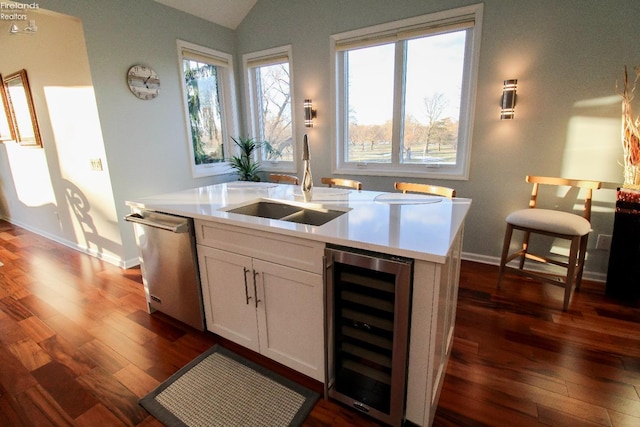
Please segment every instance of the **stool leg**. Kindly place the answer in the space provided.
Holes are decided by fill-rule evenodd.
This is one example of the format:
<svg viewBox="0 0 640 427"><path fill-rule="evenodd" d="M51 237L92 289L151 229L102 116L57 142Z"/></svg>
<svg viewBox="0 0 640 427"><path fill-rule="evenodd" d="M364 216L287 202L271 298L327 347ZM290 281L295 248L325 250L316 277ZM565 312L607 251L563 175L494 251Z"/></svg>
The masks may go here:
<svg viewBox="0 0 640 427"><path fill-rule="evenodd" d="M500 288L501 281L504 273L505 268L506 260L507 259L513 232L513 226L507 223L504 239L503 246L499 268L498 275L497 288Z"/></svg>
<svg viewBox="0 0 640 427"><path fill-rule="evenodd" d="M575 284L576 290L580 290L582 278L584 265L586 254L588 238L588 234L581 237L580 250L578 261L578 268L576 280Z"/></svg>
<svg viewBox="0 0 640 427"><path fill-rule="evenodd" d="M522 270L524 269L524 265L526 258L530 237L530 233L529 231L525 231L522 246L522 254L520 258L519 265L519 269Z"/></svg>
<svg viewBox="0 0 640 427"><path fill-rule="evenodd" d="M579 236L572 238L571 242L567 273L565 280L565 291L563 307L563 311L567 311L573 284L576 276L577 262L581 245L582 238Z"/></svg>

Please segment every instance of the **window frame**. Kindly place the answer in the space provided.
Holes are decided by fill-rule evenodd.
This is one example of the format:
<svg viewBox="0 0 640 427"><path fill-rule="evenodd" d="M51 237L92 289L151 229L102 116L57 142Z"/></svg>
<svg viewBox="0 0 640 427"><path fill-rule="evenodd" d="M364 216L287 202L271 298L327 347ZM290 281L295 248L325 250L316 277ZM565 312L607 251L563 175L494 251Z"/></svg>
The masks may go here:
<svg viewBox="0 0 640 427"><path fill-rule="evenodd" d="M235 152L235 146L231 142L231 137L237 137L240 129L237 114L237 105L233 58L230 54L181 40L177 40L178 60L183 106L184 120L192 177L196 178L234 173L227 160L201 165L196 165L191 130L187 94L183 64L186 54L192 57L197 57L205 62L215 65L218 69L217 74L221 111L221 123L222 139L225 153L229 153L226 157Z"/></svg>
<svg viewBox="0 0 640 427"><path fill-rule="evenodd" d="M337 174L366 175L465 180L469 177L473 125L474 121L482 24L483 4L477 4L373 26L337 34L331 35L331 64L332 70L331 89L335 119L332 131L332 173ZM469 23L465 47L458 138L457 165L433 164L419 164L399 163L399 153L392 153L392 163L369 163L347 162L345 158L345 146L348 127L347 74L344 58L350 47L358 47L373 46L408 39L407 34L437 34L446 32ZM393 139L401 138L400 126L394 121L401 120L404 107L404 101L401 96L395 96L393 108L394 132ZM404 71L398 76L398 70L404 70L404 63L398 64L398 58L403 56L396 51L396 78L393 91L402 92L405 81Z"/></svg>
<svg viewBox="0 0 640 427"><path fill-rule="evenodd" d="M295 137L298 120L295 106L298 105L294 92L294 84L292 50L291 44L283 46L245 54L243 56L243 68L246 81L245 90L246 110L247 124L250 134L257 138L260 133L261 120L258 108L259 103L258 96L259 96L255 76L255 69L260 66L273 65L287 61L289 68L289 82L291 98L291 112L292 128L293 150L293 161L265 160L262 154L262 150L258 150L258 159L261 163L263 170L274 172L280 172L295 173L297 169L298 158L298 154L297 144L295 144Z"/></svg>

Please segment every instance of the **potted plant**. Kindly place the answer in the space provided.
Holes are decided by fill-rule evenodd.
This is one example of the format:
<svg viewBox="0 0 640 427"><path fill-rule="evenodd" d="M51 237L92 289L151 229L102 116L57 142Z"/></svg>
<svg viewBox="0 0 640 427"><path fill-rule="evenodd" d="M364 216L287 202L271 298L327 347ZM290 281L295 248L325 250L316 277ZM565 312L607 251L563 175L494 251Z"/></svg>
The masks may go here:
<svg viewBox="0 0 640 427"><path fill-rule="evenodd" d="M232 139L238 148L239 150L239 155L236 155L231 158L230 163L231 167L238 173L240 181L260 181L260 178L258 174L260 171L260 162L254 160L254 151L259 148L261 144L252 138L248 138L238 137L237 139L232 137Z"/></svg>

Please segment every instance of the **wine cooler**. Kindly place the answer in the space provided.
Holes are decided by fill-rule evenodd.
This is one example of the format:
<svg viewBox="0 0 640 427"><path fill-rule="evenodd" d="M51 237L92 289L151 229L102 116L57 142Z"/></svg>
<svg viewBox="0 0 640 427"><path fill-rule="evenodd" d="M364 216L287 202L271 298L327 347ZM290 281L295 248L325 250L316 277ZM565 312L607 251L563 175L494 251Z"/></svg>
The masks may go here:
<svg viewBox="0 0 640 427"><path fill-rule="evenodd" d="M338 247L326 247L326 277L326 373L325 390L328 397L337 400L390 425L400 426L404 417L409 327L412 272L412 260L368 252L361 252Z"/></svg>

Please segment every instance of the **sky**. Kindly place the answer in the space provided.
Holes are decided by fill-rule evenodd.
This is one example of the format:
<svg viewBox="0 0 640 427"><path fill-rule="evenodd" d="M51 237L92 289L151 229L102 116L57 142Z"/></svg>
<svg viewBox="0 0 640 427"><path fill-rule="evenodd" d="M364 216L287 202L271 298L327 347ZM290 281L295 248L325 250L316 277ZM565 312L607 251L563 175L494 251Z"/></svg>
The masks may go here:
<svg viewBox="0 0 640 427"><path fill-rule="evenodd" d="M449 100L443 117L454 117L457 121L459 113L459 105L465 44L465 31L458 31L409 41L408 51L405 113L413 115L418 120L426 123L426 113L423 99L436 93L444 93ZM358 125L381 124L391 119L393 104L394 44L387 44L349 52L349 73L358 78L350 77L350 90L349 99L351 114L356 115Z"/></svg>

